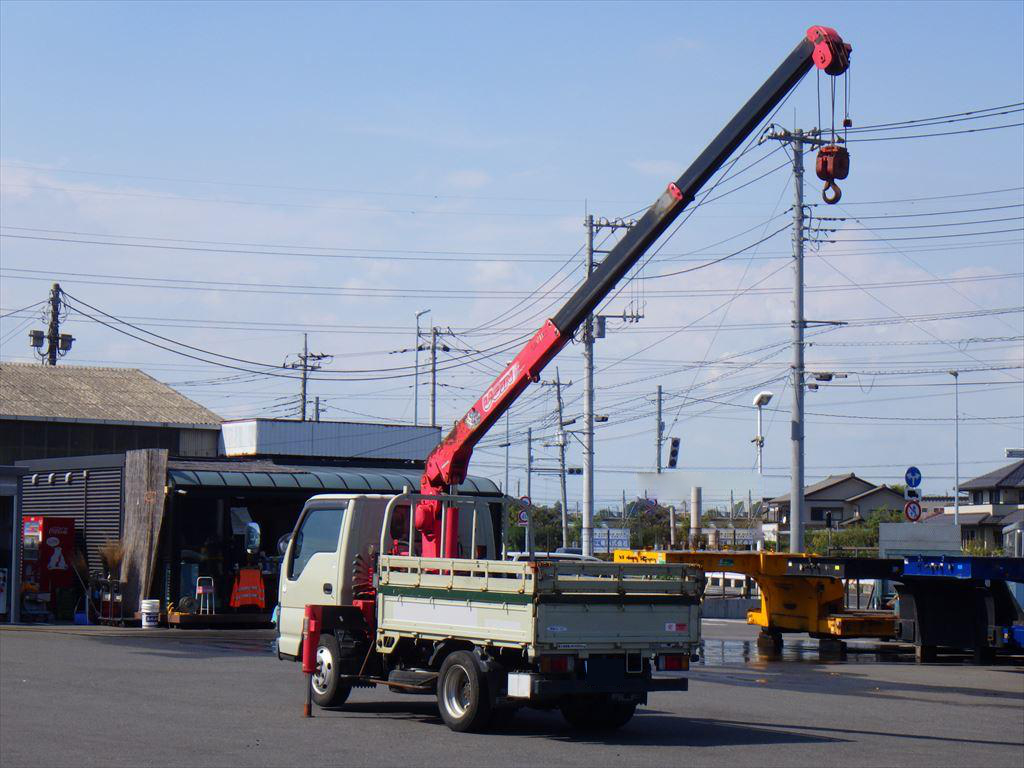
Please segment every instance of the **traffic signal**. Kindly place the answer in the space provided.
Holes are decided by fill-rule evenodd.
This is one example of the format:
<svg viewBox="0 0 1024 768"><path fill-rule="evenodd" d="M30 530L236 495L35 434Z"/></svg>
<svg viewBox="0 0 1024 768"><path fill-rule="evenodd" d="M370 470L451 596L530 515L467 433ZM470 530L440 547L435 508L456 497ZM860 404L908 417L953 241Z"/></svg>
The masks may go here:
<svg viewBox="0 0 1024 768"><path fill-rule="evenodd" d="M582 468L570 467L566 469L568 475L582 475L583 473Z"/></svg>
<svg viewBox="0 0 1024 768"><path fill-rule="evenodd" d="M671 439L670 444L670 449L668 461L668 468L676 468L678 460L678 456L680 444L680 438L676 437Z"/></svg>

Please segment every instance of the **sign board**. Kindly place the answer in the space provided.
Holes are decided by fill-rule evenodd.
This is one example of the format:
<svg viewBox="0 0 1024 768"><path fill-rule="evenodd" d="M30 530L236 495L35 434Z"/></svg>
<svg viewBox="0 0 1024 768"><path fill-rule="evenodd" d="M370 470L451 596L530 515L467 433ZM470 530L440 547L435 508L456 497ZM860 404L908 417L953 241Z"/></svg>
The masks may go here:
<svg viewBox="0 0 1024 768"><path fill-rule="evenodd" d="M630 532L628 528L595 528L593 531L593 552L598 553L610 553L618 549L628 549L630 544Z"/></svg>
<svg viewBox="0 0 1024 768"><path fill-rule="evenodd" d="M906 485L910 488L916 488L920 486L922 478L922 475L919 469L915 466L910 466L905 473L905 477Z"/></svg>
<svg viewBox="0 0 1024 768"><path fill-rule="evenodd" d="M906 503L904 509L904 514L908 521L913 522L919 521L921 517L921 506L917 501L911 500Z"/></svg>
<svg viewBox="0 0 1024 768"><path fill-rule="evenodd" d="M529 519L528 510L531 505L531 500L528 496L524 496L517 500L520 508L518 513L517 526L525 528L529 526Z"/></svg>
<svg viewBox="0 0 1024 768"><path fill-rule="evenodd" d="M921 497L921 492L919 488L906 487L904 491L905 500L912 501L919 501Z"/></svg>

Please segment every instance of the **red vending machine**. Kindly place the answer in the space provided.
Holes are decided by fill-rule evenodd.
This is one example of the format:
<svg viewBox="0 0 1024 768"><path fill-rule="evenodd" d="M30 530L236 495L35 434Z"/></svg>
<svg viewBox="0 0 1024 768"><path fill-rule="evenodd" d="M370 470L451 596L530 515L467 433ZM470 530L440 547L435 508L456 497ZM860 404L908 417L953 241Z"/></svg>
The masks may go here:
<svg viewBox="0 0 1024 768"><path fill-rule="evenodd" d="M72 561L74 556L75 520L69 517L25 516L23 520L22 585L22 612L24 618L44 618L52 613L55 589L73 587Z"/></svg>

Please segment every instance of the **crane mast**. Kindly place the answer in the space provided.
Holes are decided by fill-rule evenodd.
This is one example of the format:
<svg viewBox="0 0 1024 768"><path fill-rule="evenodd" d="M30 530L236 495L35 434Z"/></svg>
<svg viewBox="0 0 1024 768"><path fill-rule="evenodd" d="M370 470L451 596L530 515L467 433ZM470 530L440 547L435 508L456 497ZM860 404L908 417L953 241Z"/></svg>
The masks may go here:
<svg viewBox="0 0 1024 768"><path fill-rule="evenodd" d="M548 319L427 458L420 491L428 496L445 493L465 480L473 448L530 384L538 381L542 370L573 337L574 332L685 209L714 174L813 66L835 77L847 71L851 49L833 28L813 25L789 55L677 180L669 184L649 209L623 237L555 315ZM441 502L425 499L416 506L416 528L423 534L423 557L457 557L458 509L452 509L444 516L445 524L442 532Z"/></svg>

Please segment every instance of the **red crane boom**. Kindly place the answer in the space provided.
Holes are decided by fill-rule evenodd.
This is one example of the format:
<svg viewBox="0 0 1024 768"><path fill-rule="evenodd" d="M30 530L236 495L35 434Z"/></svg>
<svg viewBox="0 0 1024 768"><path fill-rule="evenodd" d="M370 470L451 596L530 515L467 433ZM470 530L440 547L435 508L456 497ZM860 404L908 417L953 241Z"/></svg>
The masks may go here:
<svg viewBox="0 0 1024 768"><path fill-rule="evenodd" d="M730 156L814 65L833 77L848 71L851 48L834 29L814 25L788 56L675 183L671 183L637 223L625 235L554 317L546 322L429 455L421 481L421 493L434 496L452 490L465 479L474 446L532 382L538 381L542 370L570 340L578 327L679 215ZM415 522L423 537L422 557L457 556L458 511L452 508L446 516L446 531L441 531L441 509L438 501L425 500L417 504Z"/></svg>

